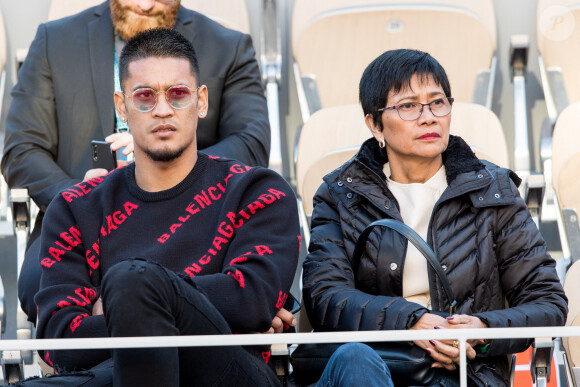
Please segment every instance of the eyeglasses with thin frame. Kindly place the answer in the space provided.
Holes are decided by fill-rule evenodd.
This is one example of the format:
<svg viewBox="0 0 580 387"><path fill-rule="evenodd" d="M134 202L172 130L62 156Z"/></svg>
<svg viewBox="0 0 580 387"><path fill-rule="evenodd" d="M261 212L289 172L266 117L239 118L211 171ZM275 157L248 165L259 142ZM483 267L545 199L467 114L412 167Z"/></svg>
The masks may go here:
<svg viewBox="0 0 580 387"><path fill-rule="evenodd" d="M140 88L134 91L131 96L129 96L123 93L126 97L132 100L132 103L136 110L140 112L150 112L156 107L159 94L165 94L166 102L174 109L185 109L194 101L193 94L198 92L199 86L197 88L193 89L186 85L174 85L163 91L157 91L151 88Z"/></svg>
<svg viewBox="0 0 580 387"><path fill-rule="evenodd" d="M432 114L437 117L443 117L447 115L451 112L452 105L455 99L451 97L444 97L442 98L438 98L430 102L425 104L418 102L406 102L392 106L378 109L379 112L394 110L396 110L401 119L407 121L413 121L419 118L423 112L423 107L428 106Z"/></svg>

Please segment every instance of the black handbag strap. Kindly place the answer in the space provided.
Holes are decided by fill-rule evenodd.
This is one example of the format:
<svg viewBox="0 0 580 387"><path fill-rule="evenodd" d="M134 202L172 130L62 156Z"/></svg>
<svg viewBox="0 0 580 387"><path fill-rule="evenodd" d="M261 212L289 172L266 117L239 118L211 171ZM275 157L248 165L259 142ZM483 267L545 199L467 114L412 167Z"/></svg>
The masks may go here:
<svg viewBox="0 0 580 387"><path fill-rule="evenodd" d="M441 281L450 305L450 315L455 314L457 303L454 297L452 290L440 263L435 254L428 244L411 228L403 223L393 219L382 219L371 223L366 227L360 235L356 243L352 261L354 266L357 266L364 251L368 237L375 226L381 226L389 228L397 232L408 239L422 254L427 260ZM353 268L356 273L356 267L353 267Z"/></svg>

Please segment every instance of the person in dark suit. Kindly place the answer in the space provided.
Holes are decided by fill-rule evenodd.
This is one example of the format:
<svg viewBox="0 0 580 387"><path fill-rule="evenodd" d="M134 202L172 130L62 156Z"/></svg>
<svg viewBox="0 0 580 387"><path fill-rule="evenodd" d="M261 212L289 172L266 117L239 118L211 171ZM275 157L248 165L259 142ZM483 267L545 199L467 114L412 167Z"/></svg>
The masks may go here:
<svg viewBox="0 0 580 387"><path fill-rule="evenodd" d="M37 291L40 274L39 237L44 212L55 195L65 188L103 173L91 169L90 141L107 139L115 151L124 146L128 150L132 149L131 137L123 133L125 125L115 115L114 102L116 58L127 40L140 31L154 27L172 27L191 41L200 57L201 80L207 87L211 106L199 124L197 134L198 148L208 154L236 159L252 166L267 166L270 146L270 134L266 102L254 50L249 36L223 27L197 12L180 7L180 0L111 0L72 16L40 25L27 57L18 74L18 82L12 92L12 102L7 116L4 152L1 167L9 187L26 187L40 210L28 247L20 278L18 291L22 306L30 321L36 322L36 307L32 299Z"/></svg>

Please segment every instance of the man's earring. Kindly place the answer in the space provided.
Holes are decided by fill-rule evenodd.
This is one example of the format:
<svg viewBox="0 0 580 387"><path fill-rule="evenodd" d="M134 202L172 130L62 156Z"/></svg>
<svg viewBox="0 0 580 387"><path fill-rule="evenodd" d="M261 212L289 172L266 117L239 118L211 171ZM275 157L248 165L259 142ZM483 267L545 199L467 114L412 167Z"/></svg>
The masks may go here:
<svg viewBox="0 0 580 387"><path fill-rule="evenodd" d="M205 116L206 112L205 111L201 111L199 114L201 115L199 116L203 116L201 117Z"/></svg>

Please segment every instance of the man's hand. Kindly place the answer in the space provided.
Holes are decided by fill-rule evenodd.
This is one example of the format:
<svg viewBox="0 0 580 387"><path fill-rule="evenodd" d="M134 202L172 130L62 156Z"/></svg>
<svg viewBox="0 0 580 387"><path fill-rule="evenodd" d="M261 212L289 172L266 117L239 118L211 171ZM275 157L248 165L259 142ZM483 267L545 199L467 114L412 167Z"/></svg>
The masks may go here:
<svg viewBox="0 0 580 387"><path fill-rule="evenodd" d="M278 311L278 312L272 321L272 326L267 332L261 332L266 334L275 333L282 333L284 329L284 324L291 326L296 326L297 322L293 314L283 308Z"/></svg>
<svg viewBox="0 0 580 387"><path fill-rule="evenodd" d="M111 150L116 151L121 150L119 149L124 148L122 154L126 156L133 152L134 149L133 138L131 134L127 132L121 133L115 133L108 136L105 139L106 142L111 144Z"/></svg>
<svg viewBox="0 0 580 387"><path fill-rule="evenodd" d="M94 178L103 176L107 174L108 172L106 169L102 168L94 168L96 169L91 169L86 172L83 181L86 181Z"/></svg>
<svg viewBox="0 0 580 387"><path fill-rule="evenodd" d="M94 316L98 315L102 315L104 314L103 309L102 300L100 297L93 305L92 311L92 315Z"/></svg>

